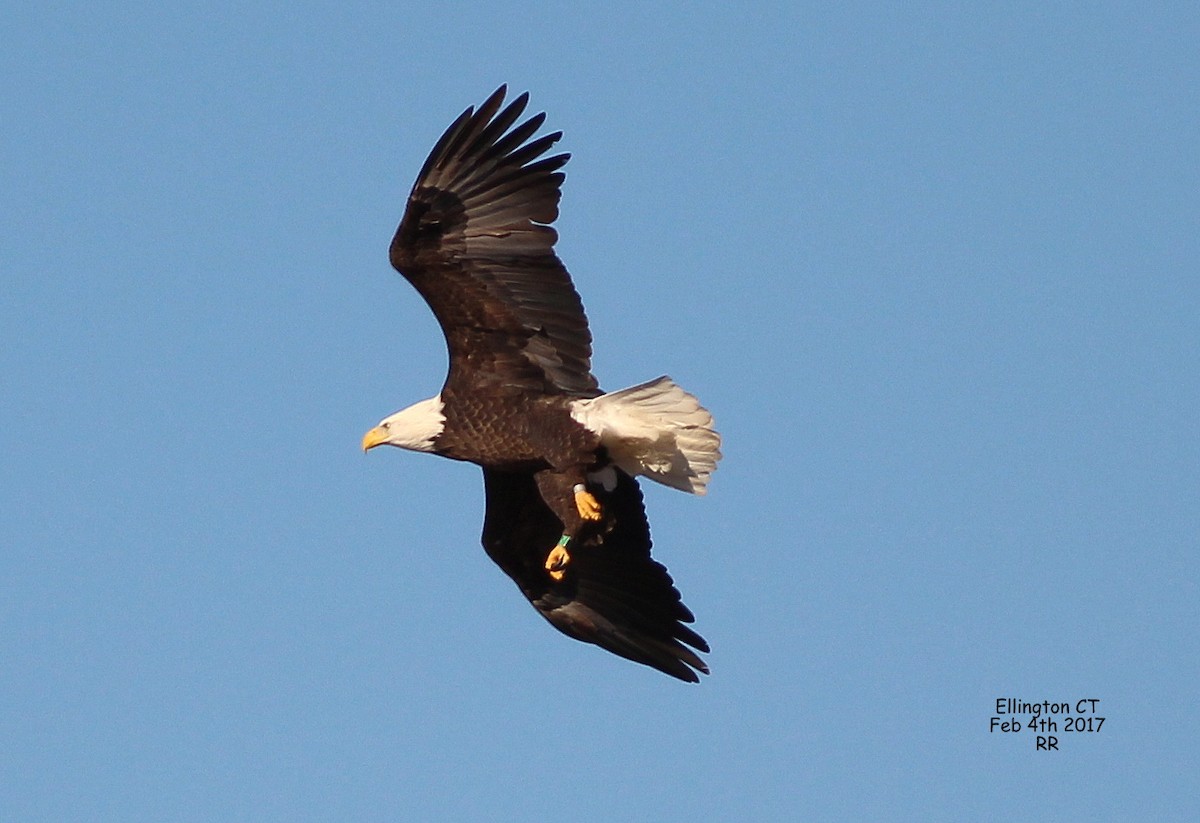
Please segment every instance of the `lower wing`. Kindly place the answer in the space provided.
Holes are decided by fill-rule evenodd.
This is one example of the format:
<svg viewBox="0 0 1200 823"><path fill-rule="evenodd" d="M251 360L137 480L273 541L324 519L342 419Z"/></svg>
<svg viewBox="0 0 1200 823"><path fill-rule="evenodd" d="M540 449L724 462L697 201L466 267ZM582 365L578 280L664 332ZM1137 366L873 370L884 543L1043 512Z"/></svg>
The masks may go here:
<svg viewBox="0 0 1200 823"><path fill-rule="evenodd" d="M686 625L694 620L664 566L650 558L651 541L640 489L635 479L617 470L618 481L613 491L593 490L603 506L603 518L598 527L586 529L569 543L570 560L558 581L545 569L546 557L562 536L563 525L541 499L532 473L496 471L484 468L486 511L482 540L486 553L513 579L538 612L563 633L685 681L698 682L697 672L708 674L708 667L694 650L709 652L707 641Z"/></svg>

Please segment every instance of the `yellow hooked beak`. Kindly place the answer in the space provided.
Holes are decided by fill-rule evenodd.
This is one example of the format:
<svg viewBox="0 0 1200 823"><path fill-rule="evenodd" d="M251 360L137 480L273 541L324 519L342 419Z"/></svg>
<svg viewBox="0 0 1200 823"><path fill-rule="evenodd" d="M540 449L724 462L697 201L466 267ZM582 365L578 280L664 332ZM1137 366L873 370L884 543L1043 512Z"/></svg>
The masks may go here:
<svg viewBox="0 0 1200 823"><path fill-rule="evenodd" d="M366 433L363 438L362 443L362 448L364 453L386 441L389 437L389 432L384 426L377 426Z"/></svg>

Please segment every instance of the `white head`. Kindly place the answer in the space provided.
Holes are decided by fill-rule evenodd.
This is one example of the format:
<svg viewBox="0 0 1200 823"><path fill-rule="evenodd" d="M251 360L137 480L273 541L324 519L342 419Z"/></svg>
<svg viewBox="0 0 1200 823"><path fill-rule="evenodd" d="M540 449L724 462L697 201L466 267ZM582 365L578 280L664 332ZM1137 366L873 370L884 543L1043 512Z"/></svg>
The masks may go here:
<svg viewBox="0 0 1200 823"><path fill-rule="evenodd" d="M445 420L443 412L443 403L439 395L416 403L384 419L364 436L362 444L364 452L378 445L389 445L421 452L431 452L435 438L443 431Z"/></svg>

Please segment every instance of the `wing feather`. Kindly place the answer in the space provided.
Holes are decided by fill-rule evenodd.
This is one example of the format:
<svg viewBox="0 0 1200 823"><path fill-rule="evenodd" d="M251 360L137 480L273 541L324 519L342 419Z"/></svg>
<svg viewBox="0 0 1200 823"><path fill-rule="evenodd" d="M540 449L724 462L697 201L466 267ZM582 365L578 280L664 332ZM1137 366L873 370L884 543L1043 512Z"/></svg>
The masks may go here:
<svg viewBox="0 0 1200 823"><path fill-rule="evenodd" d="M650 557L651 542L640 490L634 479L620 472L615 490L600 494L609 531L582 535L570 545L571 559L560 582L550 578L543 566L546 555L561 534L562 525L542 500L532 474L483 470L487 505L482 542L487 553L516 583L538 612L561 632L686 681L698 682L698 672L708 674L708 667L696 652L709 652L707 641L686 625L694 620L665 568Z"/></svg>
<svg viewBox="0 0 1200 823"><path fill-rule="evenodd" d="M451 356L446 388L463 392L534 391L590 397L600 393L591 369L591 337L582 303L563 264L553 251L558 235L551 226L557 216L567 154L543 157L562 136L557 132L533 138L546 117L539 113L517 124L529 101L524 93L502 108L507 89L502 86L477 109L466 109L439 139L417 178L390 249L391 262L428 302L443 330Z"/></svg>

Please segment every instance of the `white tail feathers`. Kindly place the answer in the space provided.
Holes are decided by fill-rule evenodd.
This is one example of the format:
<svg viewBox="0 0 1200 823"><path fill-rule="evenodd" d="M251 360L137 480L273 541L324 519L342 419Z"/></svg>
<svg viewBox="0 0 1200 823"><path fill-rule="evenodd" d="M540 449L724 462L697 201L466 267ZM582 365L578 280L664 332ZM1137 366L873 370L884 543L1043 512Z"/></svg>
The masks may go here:
<svg viewBox="0 0 1200 823"><path fill-rule="evenodd" d="M590 399L573 401L571 412L574 419L599 436L613 462L629 475L640 475L674 488L702 495L720 457L720 436L713 428L713 417L694 396L683 390L668 377L664 376L645 383Z"/></svg>

